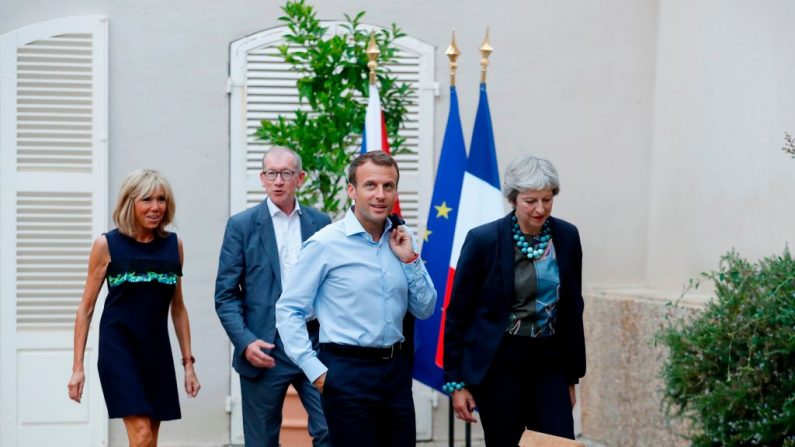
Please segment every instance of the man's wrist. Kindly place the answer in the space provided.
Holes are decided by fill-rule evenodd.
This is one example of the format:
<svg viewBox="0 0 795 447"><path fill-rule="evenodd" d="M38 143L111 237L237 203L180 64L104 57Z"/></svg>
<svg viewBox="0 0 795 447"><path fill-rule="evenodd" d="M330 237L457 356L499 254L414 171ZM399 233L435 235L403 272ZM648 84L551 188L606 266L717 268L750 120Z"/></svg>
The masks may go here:
<svg viewBox="0 0 795 447"><path fill-rule="evenodd" d="M310 381L312 384L321 376L329 370L317 357L311 357L304 362L299 366Z"/></svg>
<svg viewBox="0 0 795 447"><path fill-rule="evenodd" d="M402 262L406 264L410 264L414 262L420 257L419 253L412 251L412 253L413 253L411 257L407 259L401 259Z"/></svg>

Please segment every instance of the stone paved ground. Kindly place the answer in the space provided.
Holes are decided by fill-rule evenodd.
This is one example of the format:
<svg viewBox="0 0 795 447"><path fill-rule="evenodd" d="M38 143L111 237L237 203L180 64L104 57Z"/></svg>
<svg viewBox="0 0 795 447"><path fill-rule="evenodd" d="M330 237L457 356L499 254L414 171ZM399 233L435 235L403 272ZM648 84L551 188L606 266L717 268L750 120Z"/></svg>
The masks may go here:
<svg viewBox="0 0 795 447"><path fill-rule="evenodd" d="M417 447L448 447L447 440L443 441L423 442L417 442ZM579 441L584 443L586 447L610 447L603 444L588 440L580 438ZM486 447L482 440L473 440L471 447ZM463 441L458 441L453 445L456 447L467 447Z"/></svg>

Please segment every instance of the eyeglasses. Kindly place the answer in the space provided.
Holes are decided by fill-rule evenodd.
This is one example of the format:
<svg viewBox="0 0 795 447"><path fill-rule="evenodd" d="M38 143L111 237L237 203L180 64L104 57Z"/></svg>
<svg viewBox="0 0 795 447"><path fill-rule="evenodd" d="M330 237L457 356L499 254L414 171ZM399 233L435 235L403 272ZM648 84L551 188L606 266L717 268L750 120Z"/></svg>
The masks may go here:
<svg viewBox="0 0 795 447"><path fill-rule="evenodd" d="M277 176L281 176L284 181L289 181L293 176L300 171L285 170L279 171L271 170L266 171L262 171L264 175L267 180L272 181L276 180Z"/></svg>

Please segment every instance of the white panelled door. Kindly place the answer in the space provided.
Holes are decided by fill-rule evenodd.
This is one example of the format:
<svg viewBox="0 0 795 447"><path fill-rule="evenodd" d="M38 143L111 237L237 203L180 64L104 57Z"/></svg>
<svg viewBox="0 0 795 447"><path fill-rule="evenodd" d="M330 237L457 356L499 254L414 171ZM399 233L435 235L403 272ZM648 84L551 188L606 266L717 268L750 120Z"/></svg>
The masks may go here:
<svg viewBox="0 0 795 447"><path fill-rule="evenodd" d="M92 239L107 228L107 18L103 16L75 16L34 24L0 36L0 432L0 444L4 447L51 445L68 446L99 446L107 444L107 416L95 369L98 314L94 316L85 358L87 379L82 405L68 400L66 385L71 375L74 315L81 297Z"/></svg>
<svg viewBox="0 0 795 447"><path fill-rule="evenodd" d="M284 44L285 27L278 27L248 36L231 44L229 89L230 95L230 213L234 214L262 201L265 196L258 177L261 169L261 160L268 147L254 137L261 120L274 120L280 115L290 118L299 106L296 84L298 77L283 61L278 51L278 46ZM403 37L395 42L398 51L396 62L387 65L399 80L411 86L410 100L405 127L399 131L411 152L396 156L401 171L400 188L400 202L403 216L416 233L425 228L433 179L433 143L434 97L438 89L434 79L434 47L411 37ZM432 421L431 416L432 391L415 381L415 402L417 409L417 440L431 440ZM231 418L231 443L243 444L239 381L236 373L232 371L230 406ZM335 32L340 23L324 22L331 32ZM369 27L375 32L379 28Z"/></svg>

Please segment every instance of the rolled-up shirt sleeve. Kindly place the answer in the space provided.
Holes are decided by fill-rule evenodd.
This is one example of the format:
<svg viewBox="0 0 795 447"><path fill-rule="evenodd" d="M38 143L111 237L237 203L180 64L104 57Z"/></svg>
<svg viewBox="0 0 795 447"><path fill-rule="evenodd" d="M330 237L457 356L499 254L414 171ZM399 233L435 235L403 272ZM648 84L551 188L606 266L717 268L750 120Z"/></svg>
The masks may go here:
<svg viewBox="0 0 795 447"><path fill-rule="evenodd" d="M306 321L312 318L315 313L314 308L318 290L326 273L326 264L323 258L322 244L310 238L304 244L288 278L282 293L275 307L276 325L288 357L301 368L309 380L313 382L327 371L327 367L317 358L317 354L313 349L306 327Z"/></svg>

